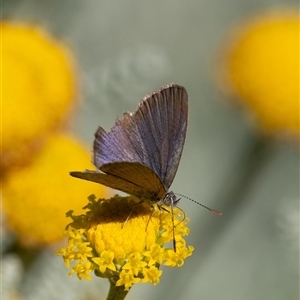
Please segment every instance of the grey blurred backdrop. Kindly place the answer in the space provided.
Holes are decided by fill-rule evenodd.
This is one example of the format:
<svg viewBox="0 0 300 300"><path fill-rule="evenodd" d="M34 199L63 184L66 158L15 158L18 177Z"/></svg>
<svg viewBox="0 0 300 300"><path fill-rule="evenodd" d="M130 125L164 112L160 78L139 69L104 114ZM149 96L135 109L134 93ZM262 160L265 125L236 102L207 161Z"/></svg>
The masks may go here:
<svg viewBox="0 0 300 300"><path fill-rule="evenodd" d="M248 125L243 114L227 105L228 100L218 89L214 77L218 70L217 55L229 29L238 22L253 14L287 4L298 5L298 0L210 0L188 1L171 0L161 1L85 1L79 0L25 1L11 0L2 2L2 17L40 24L70 47L77 61L80 79L81 103L70 129L88 144L92 144L94 133L98 125L108 129L113 125L117 115L121 116L123 111L134 111L142 96L168 83L174 82L185 86L189 94L189 123L186 142L181 163L171 189L224 212L220 218L184 199L179 204L191 220L188 243L195 246L194 255L186 260L182 268L163 268L164 272L159 285L141 284L134 286L128 295L127 299L159 299L172 300L195 299L292 300L299 299L299 164L298 151L290 145L279 143L265 145L257 141L256 133ZM25 299L84 299L84 291L88 291L98 299L105 299L109 283L96 277L92 282L82 282L75 278L69 278L61 260L47 252L40 259L40 267L36 266L19 282ZM53 262L47 270L41 267L47 259ZM72 293L67 286L73 286Z"/></svg>

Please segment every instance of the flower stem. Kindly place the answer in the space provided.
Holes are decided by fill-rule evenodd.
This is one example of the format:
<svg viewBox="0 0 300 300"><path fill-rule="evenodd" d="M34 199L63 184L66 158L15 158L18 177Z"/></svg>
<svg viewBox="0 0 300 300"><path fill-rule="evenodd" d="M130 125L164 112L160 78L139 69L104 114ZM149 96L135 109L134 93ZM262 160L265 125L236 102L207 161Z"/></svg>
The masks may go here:
<svg viewBox="0 0 300 300"><path fill-rule="evenodd" d="M128 289L127 292L124 288L124 285L120 286L116 286L114 281L110 279L109 278L110 286L110 287L108 295L106 300L121 300L125 299L126 296L129 291Z"/></svg>

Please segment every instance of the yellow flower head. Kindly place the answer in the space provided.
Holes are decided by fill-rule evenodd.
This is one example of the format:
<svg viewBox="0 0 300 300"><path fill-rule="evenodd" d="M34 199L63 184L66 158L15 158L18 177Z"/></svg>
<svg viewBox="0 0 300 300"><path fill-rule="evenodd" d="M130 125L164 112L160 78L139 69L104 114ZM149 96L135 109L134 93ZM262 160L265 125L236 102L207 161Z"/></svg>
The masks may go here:
<svg viewBox="0 0 300 300"><path fill-rule="evenodd" d="M159 269L160 265L179 267L183 265L185 259L193 253L193 246L187 247L183 236L190 232L185 225L189 220L183 216L181 209L174 208L174 226L169 208L152 208L146 203L137 204L137 199L133 197L121 197L117 195L108 200L102 199L96 200L94 196L89 197L89 203L86 207L87 213L77 216L69 214L73 222L69 224L65 233L68 238L68 245L56 252L58 255L62 255L66 266L71 268L70 275L77 273L78 278L91 279L90 272L94 271L97 276L108 278L118 286L124 286L124 290L129 290L132 285L139 282L149 282L155 285L158 284L162 273ZM171 243L173 239L173 229L175 234L176 244L176 253ZM86 253L81 252L84 248Z"/></svg>
<svg viewBox="0 0 300 300"><path fill-rule="evenodd" d="M17 171L9 174L2 183L3 192L3 208L6 218L7 226L15 233L22 244L29 247L34 247L46 245L59 241L63 238L62 230L67 224L65 213L71 208L78 213L83 212L82 208L84 204L82 200L85 195L95 189L95 184L74 179L68 173L76 167L82 167L91 166L90 159L90 152L85 147L76 140L66 135L54 135L46 143L42 151L37 155L32 163ZM108 194L104 186L97 185L99 193L104 197ZM79 233L74 233L73 240L80 239ZM84 246L80 249L81 253L86 253Z"/></svg>
<svg viewBox="0 0 300 300"><path fill-rule="evenodd" d="M232 37L223 56L223 79L225 79L225 87L230 92L238 97L240 101L247 109L251 118L255 120L261 131L272 135L280 133L298 138L300 133L299 126L299 27L299 15L298 10L279 11L261 15L252 19L245 23L240 25Z"/></svg>
<svg viewBox="0 0 300 300"><path fill-rule="evenodd" d="M1 137L0 144L2 164L2 168L11 168L20 164L24 165L42 145L43 138L49 131L59 127L66 118L71 106L74 102L76 91L76 82L72 58L67 48L38 27L19 23L1 22L1 52L2 56L1 63L1 98L2 102Z"/></svg>

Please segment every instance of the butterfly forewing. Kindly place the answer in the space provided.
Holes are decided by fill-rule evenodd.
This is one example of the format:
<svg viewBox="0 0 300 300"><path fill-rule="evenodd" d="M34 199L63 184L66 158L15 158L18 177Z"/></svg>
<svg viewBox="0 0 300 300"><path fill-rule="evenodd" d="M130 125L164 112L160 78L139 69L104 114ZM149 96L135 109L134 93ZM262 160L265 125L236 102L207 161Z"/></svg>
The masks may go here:
<svg viewBox="0 0 300 300"><path fill-rule="evenodd" d="M103 128L99 127L95 135L94 148L94 163L96 167L102 170L105 164L120 162L137 162L148 167L157 174L164 186L165 190L169 188L173 180L177 170L184 144L187 126L188 106L188 98L186 90L182 87L178 85L173 84L166 86L150 95L145 97L138 107L134 114L125 113L123 119L117 120L110 132L106 132ZM135 176L135 180L139 181L138 176Z"/></svg>
<svg viewBox="0 0 300 300"><path fill-rule="evenodd" d="M147 154L145 158L145 164L156 172L164 184L167 190L170 186L176 173L181 156L185 140L187 126L188 106L188 97L184 88L177 85L173 85L163 89L159 92L154 93L143 101L140 105L135 115L137 127L141 137L146 137L141 140L143 148Z"/></svg>

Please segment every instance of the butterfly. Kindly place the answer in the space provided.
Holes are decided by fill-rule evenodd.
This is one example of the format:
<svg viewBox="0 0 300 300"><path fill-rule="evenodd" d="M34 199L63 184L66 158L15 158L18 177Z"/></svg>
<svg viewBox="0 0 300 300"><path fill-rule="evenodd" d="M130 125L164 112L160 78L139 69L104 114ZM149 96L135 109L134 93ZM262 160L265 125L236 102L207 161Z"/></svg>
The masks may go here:
<svg viewBox="0 0 300 300"><path fill-rule="evenodd" d="M179 200L172 191L168 191L177 171L184 145L186 135L188 119L188 95L184 87L176 84L170 84L144 97L134 113L125 112L122 119L117 119L114 125L108 133L100 126L96 132L93 147L93 162L98 170L90 170L69 172L71 176L105 185L105 186L125 192L147 202L151 205L155 204L162 205L175 206Z"/></svg>

